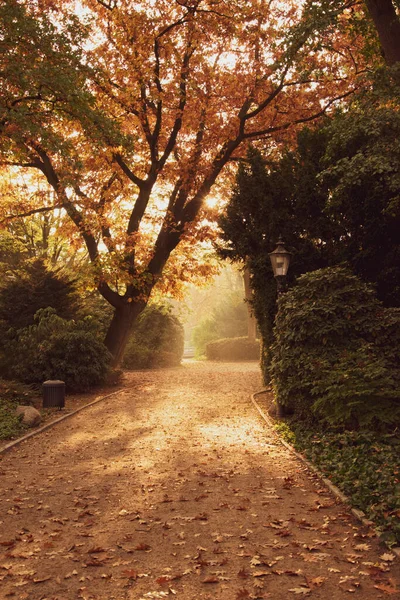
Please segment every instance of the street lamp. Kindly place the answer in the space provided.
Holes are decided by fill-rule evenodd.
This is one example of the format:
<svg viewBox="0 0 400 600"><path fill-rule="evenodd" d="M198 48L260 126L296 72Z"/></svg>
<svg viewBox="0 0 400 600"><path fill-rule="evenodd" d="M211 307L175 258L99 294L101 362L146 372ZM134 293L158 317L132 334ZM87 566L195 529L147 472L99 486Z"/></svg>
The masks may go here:
<svg viewBox="0 0 400 600"><path fill-rule="evenodd" d="M282 238L280 235L276 249L272 252L269 255L274 275L277 282L277 288L278 296L285 292L286 286L286 278L292 254L286 250L283 244ZM285 414L284 406L277 402L276 401L277 417L283 417Z"/></svg>
<svg viewBox="0 0 400 600"><path fill-rule="evenodd" d="M277 290L279 295L285 291L286 281L286 277L288 270L292 254L285 249L282 238L280 235L276 249L273 252L269 253L271 264L273 270L274 276L277 282Z"/></svg>

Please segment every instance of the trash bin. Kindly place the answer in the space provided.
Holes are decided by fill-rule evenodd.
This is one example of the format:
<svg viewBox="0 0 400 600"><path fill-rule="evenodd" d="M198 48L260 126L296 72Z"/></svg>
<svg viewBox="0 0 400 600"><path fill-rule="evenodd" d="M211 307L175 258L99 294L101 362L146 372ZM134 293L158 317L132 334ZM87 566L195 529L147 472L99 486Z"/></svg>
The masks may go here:
<svg viewBox="0 0 400 600"><path fill-rule="evenodd" d="M65 406L65 382L58 380L49 380L44 382L42 386L43 396L43 408L55 407L62 408Z"/></svg>

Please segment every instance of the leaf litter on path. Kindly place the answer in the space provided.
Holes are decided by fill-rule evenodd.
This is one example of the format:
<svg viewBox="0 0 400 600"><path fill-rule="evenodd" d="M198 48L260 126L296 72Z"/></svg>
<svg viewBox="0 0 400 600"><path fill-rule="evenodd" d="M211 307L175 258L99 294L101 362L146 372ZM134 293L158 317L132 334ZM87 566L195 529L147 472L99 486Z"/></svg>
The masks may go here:
<svg viewBox="0 0 400 600"><path fill-rule="evenodd" d="M20 600L135 600L173 596L185 600L231 600L239 598L286 600L291 597L342 600L352 594L366 600L397 596L398 592L398 563L393 554L384 550L370 532L359 525L343 505L338 504L315 476L280 444L255 413L249 395L261 386L257 363L189 363L179 369L127 373L124 392L94 406L21 445L3 457L0 483L4 500L0 538L0 581L5 599Z"/></svg>

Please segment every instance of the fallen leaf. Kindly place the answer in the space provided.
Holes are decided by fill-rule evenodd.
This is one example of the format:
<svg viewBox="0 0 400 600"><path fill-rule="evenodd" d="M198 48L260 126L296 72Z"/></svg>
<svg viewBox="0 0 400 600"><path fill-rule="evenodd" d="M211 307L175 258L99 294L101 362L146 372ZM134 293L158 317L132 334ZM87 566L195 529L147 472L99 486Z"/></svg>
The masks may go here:
<svg viewBox="0 0 400 600"><path fill-rule="evenodd" d="M381 583L383 584L380 584L374 585L374 588L384 592L385 593L389 595L396 594L400 591L396 588L398 587L392 587L391 585Z"/></svg>
<svg viewBox="0 0 400 600"><path fill-rule="evenodd" d="M219 581L218 577L214 576L209 576L202 580L201 582L206 584L213 583L219 583Z"/></svg>
<svg viewBox="0 0 400 600"><path fill-rule="evenodd" d="M122 574L129 579L132 579L136 581L136 580L138 576L137 572L133 569L129 569L122 571Z"/></svg>
<svg viewBox="0 0 400 600"><path fill-rule="evenodd" d="M390 562L394 561L395 557L395 555L388 553L384 553L384 554L380 556L380 559L386 562Z"/></svg>
<svg viewBox="0 0 400 600"><path fill-rule="evenodd" d="M295 588L289 589L289 591L295 593L293 594L302 595L307 595L311 593L311 589L307 587L299 587Z"/></svg>
<svg viewBox="0 0 400 600"><path fill-rule="evenodd" d="M240 600L244 599L249 598L251 597L249 591L245 589L239 589L236 595L236 600Z"/></svg>
<svg viewBox="0 0 400 600"><path fill-rule="evenodd" d="M135 550L139 551L143 551L147 552L151 551L151 546L148 546L150 545L144 543L140 543L139 545L135 547Z"/></svg>
<svg viewBox="0 0 400 600"><path fill-rule="evenodd" d="M370 550L371 546L369 544L361 543L362 544L357 544L354 548L355 550L360 551L366 551Z"/></svg>
<svg viewBox="0 0 400 600"><path fill-rule="evenodd" d="M322 585L326 580L327 578L325 577L320 576L313 578L310 580L311 586L312 587L318 587Z"/></svg>

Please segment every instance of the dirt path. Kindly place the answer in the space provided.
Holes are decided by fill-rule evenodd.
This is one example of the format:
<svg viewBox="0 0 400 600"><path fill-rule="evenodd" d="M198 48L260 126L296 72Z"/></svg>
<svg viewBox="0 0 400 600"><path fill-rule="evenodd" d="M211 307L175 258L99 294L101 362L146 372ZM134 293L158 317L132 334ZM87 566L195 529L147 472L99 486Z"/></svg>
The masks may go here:
<svg viewBox="0 0 400 600"><path fill-rule="evenodd" d="M2 457L0 465L0 599L26 600L137 600L173 596L182 600L268 598L279 600L308 596L313 599L343 600L352 595L361 599L400 598L398 560L380 546L370 531L363 528L284 447L277 443L258 416L249 399L252 392L261 387L257 364L217 364L193 362L173 370L131 373L127 378L125 390L23 443Z"/></svg>

